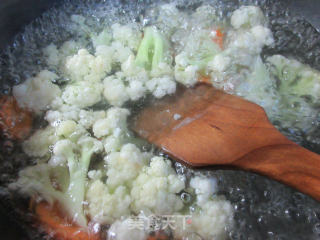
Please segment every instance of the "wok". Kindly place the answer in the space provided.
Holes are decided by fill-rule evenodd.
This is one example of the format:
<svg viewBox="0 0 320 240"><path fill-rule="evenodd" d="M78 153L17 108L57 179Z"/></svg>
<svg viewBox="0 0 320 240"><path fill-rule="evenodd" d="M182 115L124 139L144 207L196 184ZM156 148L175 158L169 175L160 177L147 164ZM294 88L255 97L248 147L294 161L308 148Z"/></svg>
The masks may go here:
<svg viewBox="0 0 320 240"><path fill-rule="evenodd" d="M15 35L21 31L28 24L34 19L40 16L42 13L55 5L57 6L63 2L63 0L0 0L0 55L7 44L12 44ZM8 203L9 200L0 195L0 238L13 240L22 239L34 239L29 231L28 223L13 209L13 205ZM316 31L320 32L320 1L316 0L282 0L283 7L288 7L291 13L307 20L298 23L312 31L314 35ZM293 46L291 50L289 45L287 51L292 51L294 56L318 69L320 68L320 54L318 47L318 53L314 56L305 59L305 53L303 48ZM277 183L274 183L279 185L279 189L283 189L287 192L289 197L295 201L313 205L319 207L320 205L307 197ZM4 78L0 75L0 85L2 91L6 91L13 83ZM319 147L305 142L306 147L319 153ZM10 160L10 158L7 159L5 153L0 152L1 161L0 164ZM260 177L253 174L246 174L245 177L255 181ZM248 239L245 233L239 236L234 239ZM316 211L319 224L319 234L320 232L320 211ZM279 26L273 26L272 31L278 31ZM290 234L280 239L296 239L288 237ZM0 69L6 63L0 62ZM250 223L246 229L249 233L250 231ZM5 141L2 136L1 143L2 145ZM279 43L279 51L282 43ZM6 174L3 170L0 174ZM235 0L228 2L239 2ZM267 3L276 1L265 1ZM267 180L262 179L260 183ZM227 181L226 185L232 183ZM253 186L252 189L256 188L260 191L258 188ZM262 236L261 239L268 239ZM320 42L320 37L316 39ZM231 175L236 173L230 172ZM273 224L277 224L276 220ZM2 189L1 191L6 191ZM295 226L290 227L295 228Z"/></svg>

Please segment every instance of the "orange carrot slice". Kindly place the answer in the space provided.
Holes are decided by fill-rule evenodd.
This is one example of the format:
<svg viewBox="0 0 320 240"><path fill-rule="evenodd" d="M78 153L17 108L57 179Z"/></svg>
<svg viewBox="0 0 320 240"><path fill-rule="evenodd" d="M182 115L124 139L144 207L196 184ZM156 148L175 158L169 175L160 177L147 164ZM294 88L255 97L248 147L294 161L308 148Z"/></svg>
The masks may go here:
<svg viewBox="0 0 320 240"><path fill-rule="evenodd" d="M216 31L216 35L212 40L219 45L220 49L224 49L223 48L224 34L221 29L217 29Z"/></svg>
<svg viewBox="0 0 320 240"><path fill-rule="evenodd" d="M22 140L27 137L30 133L32 128L32 115L30 112L20 108L17 102L13 96L2 96L0 99L0 130L4 133L8 134L12 139L18 140Z"/></svg>
<svg viewBox="0 0 320 240"><path fill-rule="evenodd" d="M57 205L51 206L45 202L39 202L35 208L35 213L40 223L45 229L49 236L53 235L56 240L100 240L99 234L90 232L90 230L84 229L74 224L66 218L62 216Z"/></svg>

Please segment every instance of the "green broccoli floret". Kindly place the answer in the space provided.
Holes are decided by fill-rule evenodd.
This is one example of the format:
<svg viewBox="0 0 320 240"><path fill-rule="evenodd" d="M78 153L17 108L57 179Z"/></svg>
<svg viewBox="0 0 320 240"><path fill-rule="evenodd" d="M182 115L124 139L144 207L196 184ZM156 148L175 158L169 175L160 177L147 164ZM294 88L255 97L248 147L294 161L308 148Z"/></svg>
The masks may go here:
<svg viewBox="0 0 320 240"><path fill-rule="evenodd" d="M168 50L168 46L167 42L164 37L156 28L152 27L147 27L144 31L144 37L139 46L136 58L136 64L141 67L145 68L145 69L150 71L153 70L158 67L160 62L166 62L166 51Z"/></svg>
<svg viewBox="0 0 320 240"><path fill-rule="evenodd" d="M9 188L17 190L32 197L38 195L49 203L58 202L73 220L76 223L80 226L87 227L87 220L85 214L84 215L83 203L85 199L85 192L87 180L87 174L92 155L95 153L99 152L103 149L101 142L91 137L86 136L82 136L77 142L76 144L67 139L58 141L54 146L53 151L54 157L66 159L66 166L52 166L48 164L39 164L26 168L19 173L19 178L17 182L10 184Z"/></svg>
<svg viewBox="0 0 320 240"><path fill-rule="evenodd" d="M297 61L292 59L288 59L280 55L275 55L268 58L267 57L267 61L270 65L270 70L273 76L277 79L278 83L278 87L279 93L292 99L294 98L298 99L299 98L307 100L307 102L311 104L311 106L319 104L320 96L320 72L317 71Z"/></svg>

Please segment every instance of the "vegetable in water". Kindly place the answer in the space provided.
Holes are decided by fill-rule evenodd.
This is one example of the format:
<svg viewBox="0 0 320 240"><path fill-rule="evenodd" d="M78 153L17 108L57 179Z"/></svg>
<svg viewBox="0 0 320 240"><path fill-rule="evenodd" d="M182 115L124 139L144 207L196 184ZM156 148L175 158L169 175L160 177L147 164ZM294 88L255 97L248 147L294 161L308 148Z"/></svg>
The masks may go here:
<svg viewBox="0 0 320 240"><path fill-rule="evenodd" d="M102 150L102 146L101 142L93 138L86 136L82 136L75 143L68 139L59 140L54 146L53 151L54 156L60 158L67 163L61 165L64 166L52 166L47 163L40 163L34 166L28 167L20 172L18 181L9 186L14 189L19 189L19 191L32 197L36 195L44 199L51 204L59 203L60 205L72 220L78 225L83 227L87 227L87 220L85 215L83 206L85 198L85 192L87 181L88 168L93 154Z"/></svg>
<svg viewBox="0 0 320 240"><path fill-rule="evenodd" d="M168 48L167 43L163 35L154 27L147 27L144 31L144 35L143 39L140 44L137 54L136 59L136 64L141 67L145 68L145 69L150 71L154 70L159 67L159 64L163 62L167 62L166 56L166 52Z"/></svg>
<svg viewBox="0 0 320 240"><path fill-rule="evenodd" d="M0 130L10 138L17 140L22 140L26 138L30 134L32 126L32 114L28 111L19 107L17 102L15 98L11 96L2 96L0 99Z"/></svg>
<svg viewBox="0 0 320 240"><path fill-rule="evenodd" d="M44 202L41 202L36 205L35 209L35 213L42 227L44 227L46 231L58 239L69 240L99 240L100 238L98 234L93 232L92 230L88 231L79 226L75 226L72 222L67 219L69 218L63 215L60 208L56 203L52 206Z"/></svg>
<svg viewBox="0 0 320 240"><path fill-rule="evenodd" d="M271 72L276 79L278 85L278 89L280 93L286 96L294 96L303 99L307 100L311 105L311 106L315 106L320 100L320 74L317 70L312 69L308 66L301 63L296 60L290 59L280 55L273 55L275 56L268 57L267 61L270 65Z"/></svg>
<svg viewBox="0 0 320 240"><path fill-rule="evenodd" d="M175 56L175 77L177 81L185 85L190 86L194 85L197 81L199 75L207 75L208 69L208 64L214 57L217 54L221 51L220 47L220 43L219 36L217 39L215 31L204 29L206 30L196 30L190 33L190 34L185 41L185 46L181 52ZM219 41L217 44L215 40ZM211 34L214 33L214 36Z"/></svg>

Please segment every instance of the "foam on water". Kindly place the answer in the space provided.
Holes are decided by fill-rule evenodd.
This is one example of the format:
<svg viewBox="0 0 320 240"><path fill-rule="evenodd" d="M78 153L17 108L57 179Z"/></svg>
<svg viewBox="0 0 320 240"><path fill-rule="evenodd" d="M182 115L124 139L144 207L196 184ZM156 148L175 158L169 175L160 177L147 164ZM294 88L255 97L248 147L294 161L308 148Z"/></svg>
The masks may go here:
<svg viewBox="0 0 320 240"><path fill-rule="evenodd" d="M300 239L320 239L320 203L279 183L257 175L240 171L222 170L201 170L204 174L218 177L220 191L234 204L236 225L234 229L230 234L230 239ZM80 29L70 19L71 14L78 14L84 16L91 32L100 32L104 27L116 22L123 23L142 20L146 25L152 22L152 18L144 18L144 14L157 3L150 0L144 1L122 1L68 0L60 7L53 8L31 24L26 27L24 32L16 36L12 44L2 54L0 60L0 79L1 89L4 94L10 92L10 87L37 73L46 66L43 54L41 49L51 43L59 45L67 40L76 39L80 45L89 49L92 47L86 30ZM280 53L288 56L292 56L320 70L320 36L312 26L303 20L291 17L289 13L282 10L281 4L266 0L222 1L214 0L208 2L218 8L218 16L222 20L241 4L259 4L270 19L270 26L274 34L276 43L274 47L265 50L265 54L272 53ZM29 163L22 154L18 146L12 148L12 144L2 144L0 159L1 185L5 184L16 175L17 170ZM319 152L320 140L319 130L307 136L297 128L282 129L291 139ZM197 1L177 0L180 10L189 11L199 6L202 2ZM176 170L190 178L195 172L177 163ZM8 197L6 190L2 188L2 196ZM35 240L34 232L29 235ZM319 125L319 121L315 121L314 125Z"/></svg>

